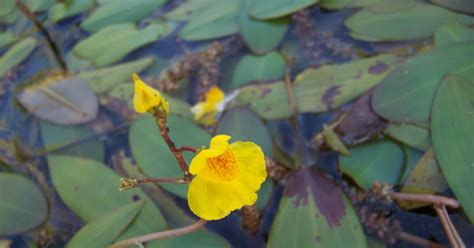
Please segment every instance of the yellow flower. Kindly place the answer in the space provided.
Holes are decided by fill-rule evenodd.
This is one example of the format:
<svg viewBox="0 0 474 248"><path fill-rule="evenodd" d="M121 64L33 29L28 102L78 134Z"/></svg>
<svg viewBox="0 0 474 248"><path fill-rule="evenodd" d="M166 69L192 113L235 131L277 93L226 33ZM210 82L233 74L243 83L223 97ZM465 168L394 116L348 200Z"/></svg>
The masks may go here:
<svg viewBox="0 0 474 248"><path fill-rule="evenodd" d="M132 77L134 81L134 94L133 103L135 111L139 113L143 113L148 112L151 108L158 107L163 109L167 114L170 111L168 101L164 98L163 98L160 92L149 86L144 82L141 79L138 75L134 73Z"/></svg>
<svg viewBox="0 0 474 248"><path fill-rule="evenodd" d="M208 125L208 126L213 124L217 121L217 117L219 113L223 110L225 100L225 96L223 92L220 88L214 86L205 94L205 101L199 102L190 109L194 114L196 122L200 123L204 125Z"/></svg>
<svg viewBox="0 0 474 248"><path fill-rule="evenodd" d="M257 192L267 176L265 165L264 154L259 146L251 142L244 142L238 141L229 145L228 140L232 137L225 135L217 135L211 140L209 149L205 149L199 152L193 159L189 168L191 174L195 175L189 186L187 197L189 206L193 213L205 220L215 220L223 218L230 214L230 212L241 208L246 205L251 205L255 203L257 199Z"/></svg>

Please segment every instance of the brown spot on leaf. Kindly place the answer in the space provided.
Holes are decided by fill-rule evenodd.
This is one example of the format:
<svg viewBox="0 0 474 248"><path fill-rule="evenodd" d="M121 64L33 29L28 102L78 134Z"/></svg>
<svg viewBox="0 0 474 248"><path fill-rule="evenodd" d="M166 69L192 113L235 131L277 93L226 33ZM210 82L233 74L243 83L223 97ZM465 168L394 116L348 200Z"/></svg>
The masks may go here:
<svg viewBox="0 0 474 248"><path fill-rule="evenodd" d="M320 235L316 235L315 239L316 237L316 242L319 243L321 239L321 236Z"/></svg>
<svg viewBox="0 0 474 248"><path fill-rule="evenodd" d="M321 99L324 104L326 104L327 108L330 109L334 106L334 97L340 94L340 86L338 85L334 85L336 86L332 86L326 90L324 94Z"/></svg>
<svg viewBox="0 0 474 248"><path fill-rule="evenodd" d="M135 202L140 200L141 198L141 197L137 195L133 195L132 200Z"/></svg>
<svg viewBox="0 0 474 248"><path fill-rule="evenodd" d="M324 217L331 228L333 228L341 224L341 220L345 214L346 211L343 199L343 194L340 188L327 176L319 170L311 168L304 168L292 173L284 193L285 197L293 198L293 203L296 208L308 204L308 199L314 199L316 206ZM310 193L313 198L310 198Z"/></svg>
<svg viewBox="0 0 474 248"><path fill-rule="evenodd" d="M263 88L261 92L261 94L260 98L264 98L270 93L271 93L272 90L269 88Z"/></svg>
<svg viewBox="0 0 474 248"><path fill-rule="evenodd" d="M380 74L388 70L389 68L389 67L386 63L379 61L377 61L377 63L369 67L368 72L371 74Z"/></svg>
<svg viewBox="0 0 474 248"><path fill-rule="evenodd" d="M77 185L74 187L74 191L78 191L79 189L79 187Z"/></svg>

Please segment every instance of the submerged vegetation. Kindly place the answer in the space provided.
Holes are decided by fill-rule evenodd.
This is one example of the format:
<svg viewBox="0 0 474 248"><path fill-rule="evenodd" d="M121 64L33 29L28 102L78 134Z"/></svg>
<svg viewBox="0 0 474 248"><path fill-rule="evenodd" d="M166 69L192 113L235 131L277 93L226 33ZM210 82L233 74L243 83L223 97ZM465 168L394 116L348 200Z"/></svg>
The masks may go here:
<svg viewBox="0 0 474 248"><path fill-rule="evenodd" d="M3 0L0 9L0 247L331 247L389 247L434 246L469 247L474 245L474 73L474 3L470 0L267 0Z"/></svg>

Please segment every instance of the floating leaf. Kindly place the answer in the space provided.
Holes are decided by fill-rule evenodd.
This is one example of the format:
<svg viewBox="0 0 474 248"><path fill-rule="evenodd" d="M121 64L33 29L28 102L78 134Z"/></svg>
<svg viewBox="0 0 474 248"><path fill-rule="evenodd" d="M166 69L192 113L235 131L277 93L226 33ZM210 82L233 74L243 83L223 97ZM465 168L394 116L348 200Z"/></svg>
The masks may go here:
<svg viewBox="0 0 474 248"><path fill-rule="evenodd" d="M319 6L320 6L327 9L338 9L345 8L362 7L366 7L379 3L390 1L391 0L321 0L319 4Z"/></svg>
<svg viewBox="0 0 474 248"><path fill-rule="evenodd" d="M249 11L251 16L257 19L271 19L288 15L303 9L307 7L317 3L319 0L301 0L297 1L291 0L274 0L272 1L255 1L251 7Z"/></svg>
<svg viewBox="0 0 474 248"><path fill-rule="evenodd" d="M0 57L0 77L2 77L10 70L19 64L29 56L36 46L36 40L32 38L27 38L14 45L8 49L2 57Z"/></svg>
<svg viewBox="0 0 474 248"><path fill-rule="evenodd" d="M268 242L268 247L276 248L281 247L366 247L366 239L356 213L340 188L330 179L320 171L309 168L305 168L293 173L289 179L279 206L278 211L272 226Z"/></svg>
<svg viewBox="0 0 474 248"><path fill-rule="evenodd" d="M453 10L467 13L474 14L474 2L470 0L430 0L434 3Z"/></svg>
<svg viewBox="0 0 474 248"><path fill-rule="evenodd" d="M15 0L2 0L2 5L0 5L0 16L2 16L2 17L7 15L14 11L16 6L15 4Z"/></svg>
<svg viewBox="0 0 474 248"><path fill-rule="evenodd" d="M401 122L416 123L422 125L426 125L429 120L431 106L436 89L442 77L449 73L457 73L467 78L472 78L474 75L474 56L474 42L466 42L435 49L424 54L414 57L396 69L382 81L375 91L372 100L372 105L375 111L384 118L397 122Z"/></svg>
<svg viewBox="0 0 474 248"><path fill-rule="evenodd" d="M0 235L12 235L31 230L41 224L46 218L48 214L48 208L46 200L43 194L36 184L30 180L20 175L4 173L0 173Z"/></svg>
<svg viewBox="0 0 474 248"><path fill-rule="evenodd" d="M391 137L419 150L425 151L429 147L431 142L429 136L429 132L427 129L413 125L407 124L390 124L387 128L387 132Z"/></svg>
<svg viewBox="0 0 474 248"><path fill-rule="evenodd" d="M238 32L237 16L240 6L240 0L221 0L208 5L204 8L199 9L199 11L194 11L191 18L184 28L180 31L179 35L182 39L191 41L211 39L227 36Z"/></svg>
<svg viewBox="0 0 474 248"><path fill-rule="evenodd" d="M47 10L57 1L54 0L25 0L24 2L30 9L31 10L35 12L39 12Z"/></svg>
<svg viewBox="0 0 474 248"><path fill-rule="evenodd" d="M104 93L112 89L118 85L127 82L131 82L131 75L134 73L138 73L142 71L148 67L153 63L154 59L152 58L144 58L139 60L131 62L123 63L118 65L105 68L93 71L88 71L79 73L78 77L83 79L88 82L88 84L92 91L99 94Z"/></svg>
<svg viewBox="0 0 474 248"><path fill-rule="evenodd" d="M53 22L57 22L65 18L80 14L81 13L86 10L93 7L95 5L95 1L93 0L69 0L65 3L66 2L58 2L53 5L49 10L49 19L53 21Z"/></svg>
<svg viewBox="0 0 474 248"><path fill-rule="evenodd" d="M367 8L361 10L346 20L345 24L351 31L351 36L357 39L372 41L396 41L420 39L427 38L433 35L438 27L448 23L458 22L466 25L474 23L474 17L469 16L456 13L437 6L411 0L400 0L398 1L390 1L373 5Z"/></svg>
<svg viewBox="0 0 474 248"><path fill-rule="evenodd" d="M237 88L243 85L253 81L266 81L271 80L282 79L285 73L285 60L282 55L276 52L272 52L263 56L246 55L242 57L233 72L231 84L231 88Z"/></svg>
<svg viewBox="0 0 474 248"><path fill-rule="evenodd" d="M126 102L127 106L131 109L133 109L133 99L134 87L132 83L126 83L118 85L107 93L107 95L119 100ZM169 103L170 107L170 113L189 119L193 119L194 117L193 113L190 110L190 105L185 102L178 99L170 96L166 94L162 93L163 97L166 98Z"/></svg>
<svg viewBox="0 0 474 248"><path fill-rule="evenodd" d="M153 243L157 245L157 247L171 248L182 247L205 248L222 248L226 247L228 248L232 246L222 237L216 234L206 231L196 231L185 235L158 240Z"/></svg>
<svg viewBox="0 0 474 248"><path fill-rule="evenodd" d="M129 203L110 212L96 220L89 223L76 233L66 245L67 248L82 247L96 248L105 247L113 242L128 226L134 219L140 211L143 205L143 201Z"/></svg>
<svg viewBox="0 0 474 248"><path fill-rule="evenodd" d="M263 211L268 204L270 200L272 193L274 189L274 183L272 179L268 178L262 183L261 187L257 193L258 196L256 206L257 204L257 208L261 211Z"/></svg>
<svg viewBox="0 0 474 248"><path fill-rule="evenodd" d="M0 48L6 47L7 46L11 44L17 40L17 39L13 34L12 32L4 32L0 34Z"/></svg>
<svg viewBox="0 0 474 248"><path fill-rule="evenodd" d="M323 137L325 142L332 150L340 153L345 156L351 156L350 152L345 145L334 131L334 130L326 125L323 125L322 137Z"/></svg>
<svg viewBox="0 0 474 248"><path fill-rule="evenodd" d="M62 200L72 211L88 223L92 222L123 205L140 200L145 200L144 206L133 223L121 237L125 238L163 230L166 225L165 221L159 210L153 203L146 194L142 192L139 188L130 189L121 193L118 189L119 181L120 177L105 165L94 160L74 156L54 155L48 155L48 162L53 183Z"/></svg>
<svg viewBox="0 0 474 248"><path fill-rule="evenodd" d="M407 181L409 176L411 175L414 169L425 152L412 148L408 146L404 146L405 158L405 166L403 172L403 173L400 179L400 183L403 184Z"/></svg>
<svg viewBox="0 0 474 248"><path fill-rule="evenodd" d="M349 149L352 155L348 157L340 157L339 164L341 171L350 176L364 189L370 189L375 181L382 183L395 184L398 182L404 165L404 157L403 150L395 143L387 141L382 141L374 143L355 147Z"/></svg>
<svg viewBox="0 0 474 248"><path fill-rule="evenodd" d="M143 29L137 29L134 24L127 23L108 26L98 32L76 44L76 45L73 49L75 54L82 58L83 58L93 61L95 65L100 67L111 64L120 60L126 56L127 54L168 34L170 27L164 23L151 24Z"/></svg>
<svg viewBox="0 0 474 248"><path fill-rule="evenodd" d="M83 80L75 77L69 78L64 78L60 77L60 79L53 78L27 87L16 96L23 106L39 118L47 120L56 124L79 124L91 121L97 116L98 110L98 104L97 99L93 92L88 88L87 83Z"/></svg>
<svg viewBox="0 0 474 248"><path fill-rule="evenodd" d="M134 121L130 129L129 140L134 157L147 176L151 177L172 178L181 177L182 173L173 155L159 133L159 130L151 116L147 116ZM208 146L211 136L205 131L197 126L190 120L172 115L168 117L168 125L170 129L169 135L177 147L185 145L195 147ZM187 192L187 185L181 184L163 184L162 186L167 190L181 197L186 198ZM183 154L188 165L194 155L187 152Z"/></svg>
<svg viewBox="0 0 474 248"><path fill-rule="evenodd" d="M96 32L101 29L110 25L128 22L136 22L156 11L160 6L166 2L165 0L136 0L132 1L126 0L115 0L113 1L105 2L97 8L81 24L82 28L89 32Z"/></svg>
<svg viewBox="0 0 474 248"><path fill-rule="evenodd" d="M40 123L41 135L44 145L43 150L47 151L61 149L58 153L62 154L82 156L95 159L99 161L104 161L105 153L104 144L98 140L98 137L94 137L95 133L87 128L80 126L66 126L56 125L43 121Z"/></svg>
<svg viewBox="0 0 474 248"><path fill-rule="evenodd" d="M392 55L380 55L375 57L338 65L327 65L314 69L308 69L295 78L294 87L295 98L297 102L298 112L323 112L331 109L336 108L345 103L352 100L378 83L391 71L398 62L396 57ZM255 85L247 86L239 89L239 93L234 101L238 105L248 106L259 115L266 119L273 119L286 118L292 115L288 101L287 91L283 81L275 83Z"/></svg>
<svg viewBox="0 0 474 248"><path fill-rule="evenodd" d="M442 26L436 31L434 39L436 46L439 47L456 43L470 41L474 41L474 30L465 26L458 24L452 23L454 24L447 24Z"/></svg>
<svg viewBox="0 0 474 248"><path fill-rule="evenodd" d="M248 10L251 5L259 0L243 0L243 4L238 17L238 21L240 34L247 45L254 53L260 54L264 54L272 50L279 45L285 34L288 28L289 22L289 18L283 18L267 21L259 21L252 18L248 15Z"/></svg>
<svg viewBox="0 0 474 248"><path fill-rule="evenodd" d="M435 155L432 148L429 148L415 166L402 188L400 192L407 193L412 193L431 194L440 193L447 189L448 187L447 183L442 174L435 159ZM425 203L405 202L399 202L400 206L406 209L412 209L428 205L430 205Z"/></svg>
<svg viewBox="0 0 474 248"><path fill-rule="evenodd" d="M205 8L209 7L210 5L215 4L215 0L187 0L184 2L176 8L169 12L165 14L165 18L175 21L186 21L190 19L191 19L192 15L194 12L198 12Z"/></svg>
<svg viewBox="0 0 474 248"><path fill-rule="evenodd" d="M474 180L471 179L474 174L474 155L473 151L474 143L474 84L463 79L457 76L447 76L441 83L438 89L433 103L431 119L432 140L436 158L449 185L469 217L470 222L474 224Z"/></svg>
<svg viewBox="0 0 474 248"><path fill-rule="evenodd" d="M218 124L217 133L230 135L232 137L232 141L250 141L255 143L259 145L262 149L265 155L271 157L272 151L271 152L272 141L269 133L266 127L260 118L253 112L245 108L237 108L226 112Z"/></svg>

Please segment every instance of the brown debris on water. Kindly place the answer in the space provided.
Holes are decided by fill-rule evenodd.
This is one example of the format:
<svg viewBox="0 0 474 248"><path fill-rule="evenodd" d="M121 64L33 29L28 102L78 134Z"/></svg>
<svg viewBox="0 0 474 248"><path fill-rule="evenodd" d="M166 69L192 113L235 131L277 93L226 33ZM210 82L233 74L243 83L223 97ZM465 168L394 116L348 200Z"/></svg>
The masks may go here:
<svg viewBox="0 0 474 248"><path fill-rule="evenodd" d="M255 203L254 205L250 206L244 206L242 209L243 222L242 224L244 229L248 231L254 236L258 234L261 218L260 220L260 215L257 207Z"/></svg>

